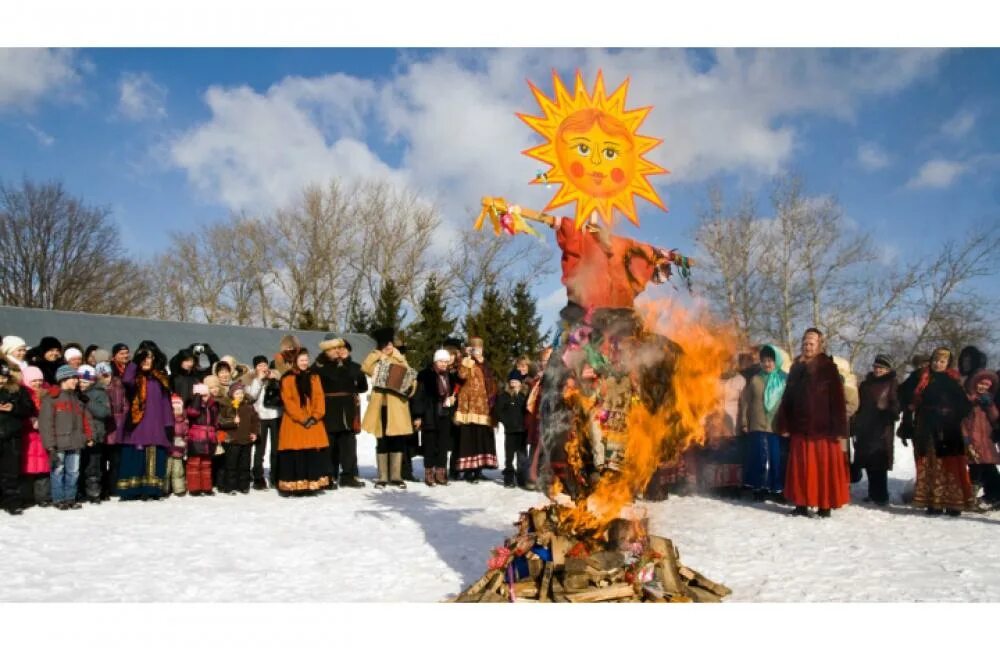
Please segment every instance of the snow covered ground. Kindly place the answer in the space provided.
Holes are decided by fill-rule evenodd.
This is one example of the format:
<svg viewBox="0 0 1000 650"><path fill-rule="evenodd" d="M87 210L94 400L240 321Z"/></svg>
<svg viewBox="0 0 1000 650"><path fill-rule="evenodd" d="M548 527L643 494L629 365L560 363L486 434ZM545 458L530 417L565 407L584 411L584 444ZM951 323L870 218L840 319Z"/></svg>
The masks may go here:
<svg viewBox="0 0 1000 650"><path fill-rule="evenodd" d="M66 512L33 508L18 518L0 516L0 601L243 601L434 602L449 597L483 574L490 549L510 534L519 511L545 501L541 494L505 489L497 483L455 484L441 489L412 483L406 491L375 492L369 485L374 472L374 439L359 435L359 453L366 490L340 490L315 497L281 499L272 491L233 496L171 498L160 503L109 503ZM730 601L804 602L859 601L1000 601L1000 548L995 542L1000 513L935 519L899 504L886 511L852 504L825 521L782 516L790 508L769 504L729 502L700 497L672 498L668 502L648 503L652 531L675 540L685 564L734 589ZM896 505L913 472L911 450L899 447L890 486ZM853 487L860 502L865 483Z"/></svg>

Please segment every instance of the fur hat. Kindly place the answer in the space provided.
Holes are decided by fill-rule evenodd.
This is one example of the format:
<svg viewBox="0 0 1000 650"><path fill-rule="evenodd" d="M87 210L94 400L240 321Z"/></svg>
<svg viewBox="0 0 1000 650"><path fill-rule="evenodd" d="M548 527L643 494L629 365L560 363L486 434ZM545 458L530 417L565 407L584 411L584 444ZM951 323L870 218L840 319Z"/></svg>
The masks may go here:
<svg viewBox="0 0 1000 650"><path fill-rule="evenodd" d="M77 370L77 376L82 380L93 382L97 380L97 374L94 367L83 363Z"/></svg>
<svg viewBox="0 0 1000 650"><path fill-rule="evenodd" d="M230 385L228 392L229 397L234 397L236 392L240 391L245 392L245 387L243 383L236 381Z"/></svg>
<svg viewBox="0 0 1000 650"><path fill-rule="evenodd" d="M41 370L34 366L27 366L22 371L23 380L25 384L29 384L35 380L44 380L44 376Z"/></svg>
<svg viewBox="0 0 1000 650"><path fill-rule="evenodd" d="M95 371L98 376L111 376L113 372L111 364L107 361L99 361L95 366Z"/></svg>
<svg viewBox="0 0 1000 650"><path fill-rule="evenodd" d="M36 349L41 355L50 350L57 349L62 350L62 343L54 337L47 336L42 338Z"/></svg>
<svg viewBox="0 0 1000 650"><path fill-rule="evenodd" d="M524 380L524 375L520 371L516 369L511 370L507 377L507 381L518 380L516 381L523 382Z"/></svg>
<svg viewBox="0 0 1000 650"><path fill-rule="evenodd" d="M221 382L217 376L213 375L207 375L203 380L203 384L208 387L211 392L217 389L221 386Z"/></svg>
<svg viewBox="0 0 1000 650"><path fill-rule="evenodd" d="M335 349L345 347L343 339L332 333L327 333L319 345L321 351L325 351L331 349Z"/></svg>
<svg viewBox="0 0 1000 650"><path fill-rule="evenodd" d="M888 354L884 353L880 353L876 355L873 364L875 366L880 366L884 367L888 369L892 369L895 366L893 358Z"/></svg>
<svg viewBox="0 0 1000 650"><path fill-rule="evenodd" d="M62 365L55 371L55 378L58 383L69 379L77 378L77 370L68 365Z"/></svg>
<svg viewBox="0 0 1000 650"><path fill-rule="evenodd" d="M990 381L991 386L988 392L991 396L995 396L998 391L998 384L1000 384L1000 377L993 371L984 368L976 371L969 378L966 383L966 390L970 393L975 392L977 384L984 379Z"/></svg>
<svg viewBox="0 0 1000 650"><path fill-rule="evenodd" d="M291 334L287 334L282 337L279 344L281 350L292 349L296 350L300 348L301 344L296 336Z"/></svg>
<svg viewBox="0 0 1000 650"><path fill-rule="evenodd" d="M394 343L395 336L395 332L393 328L386 327L377 329L372 332L372 336L375 340L376 345L375 347L380 350L385 347L390 343Z"/></svg>
<svg viewBox="0 0 1000 650"><path fill-rule="evenodd" d="M436 362L442 361L449 362L451 361L451 353L444 349L438 349L433 356L433 361Z"/></svg>
<svg viewBox="0 0 1000 650"><path fill-rule="evenodd" d="M261 355L257 355L252 358L252 365L254 368L261 363L268 364L269 362L266 356Z"/></svg>
<svg viewBox="0 0 1000 650"><path fill-rule="evenodd" d="M68 347L64 352L64 358L68 361L74 359L83 359L83 352L79 348L73 347Z"/></svg>
<svg viewBox="0 0 1000 650"><path fill-rule="evenodd" d="M27 347L26 342L18 336L9 335L2 338L2 345L0 345L0 356L9 357L13 351L23 347Z"/></svg>

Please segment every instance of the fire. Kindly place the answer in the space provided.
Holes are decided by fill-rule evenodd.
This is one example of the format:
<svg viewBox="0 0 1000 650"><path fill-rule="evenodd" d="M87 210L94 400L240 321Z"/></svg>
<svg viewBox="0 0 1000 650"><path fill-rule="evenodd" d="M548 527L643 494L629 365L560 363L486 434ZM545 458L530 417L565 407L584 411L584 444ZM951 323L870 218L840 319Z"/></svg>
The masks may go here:
<svg viewBox="0 0 1000 650"><path fill-rule="evenodd" d="M644 318L646 331L665 336L683 351L677 355L667 341L662 347L660 358L675 360L664 400L652 411L647 400L634 397L627 418L624 459L619 471L603 473L588 498L560 509L560 523L569 530L589 534L595 538L604 536L611 522L632 503L636 495L642 493L662 461L676 458L691 446L705 441L704 421L707 416L718 409L720 404L719 381L735 347L736 340L731 331L714 323L705 310L690 311L670 300L643 303L638 307ZM574 471L580 471L580 439L577 433L567 443L567 453ZM573 388L565 392L571 402L579 399Z"/></svg>

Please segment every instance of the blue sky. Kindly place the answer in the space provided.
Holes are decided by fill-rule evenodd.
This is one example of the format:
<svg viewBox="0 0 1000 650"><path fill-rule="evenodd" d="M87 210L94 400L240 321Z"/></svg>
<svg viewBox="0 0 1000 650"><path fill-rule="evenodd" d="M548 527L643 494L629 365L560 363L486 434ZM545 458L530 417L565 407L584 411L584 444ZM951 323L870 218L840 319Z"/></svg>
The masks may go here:
<svg viewBox="0 0 1000 650"><path fill-rule="evenodd" d="M629 106L654 105L642 132L665 140L650 156L672 173L654 180L670 211L665 214L643 203L641 229L622 230L659 245L692 250L690 228L709 179L721 179L730 191L758 191L765 212L769 176L788 169L803 173L811 193L837 195L847 215L892 253L931 252L935 243L975 226L1000 222L1000 104L1000 50L547 50L401 50L367 49L164 49L0 50L0 180L61 179L72 193L112 208L127 247L141 257L159 251L169 230L188 230L237 209L260 214L286 203L304 183L338 177L383 177L414 188L438 202L444 222L443 238L471 224L481 194L501 194L520 204L542 208L553 191L526 185L540 166L519 152L537 141L513 112L537 112L526 79L551 92L551 70L558 70L566 82L578 67L590 85L599 67L612 87L630 75ZM550 315L559 304L558 277L540 279L534 291Z"/></svg>

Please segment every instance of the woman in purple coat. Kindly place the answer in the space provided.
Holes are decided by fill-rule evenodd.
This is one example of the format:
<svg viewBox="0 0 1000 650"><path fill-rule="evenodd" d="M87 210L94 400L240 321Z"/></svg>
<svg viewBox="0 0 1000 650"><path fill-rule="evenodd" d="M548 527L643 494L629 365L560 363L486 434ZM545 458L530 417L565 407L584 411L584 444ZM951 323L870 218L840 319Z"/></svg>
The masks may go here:
<svg viewBox="0 0 1000 650"><path fill-rule="evenodd" d="M128 411L125 416L123 435L119 438L120 454L116 491L122 500L141 499L160 499L165 478L167 454L172 437L173 417L168 375L165 370L166 357L153 342L143 342L123 373L122 380L128 401Z"/></svg>

